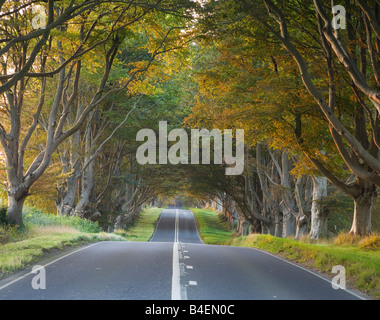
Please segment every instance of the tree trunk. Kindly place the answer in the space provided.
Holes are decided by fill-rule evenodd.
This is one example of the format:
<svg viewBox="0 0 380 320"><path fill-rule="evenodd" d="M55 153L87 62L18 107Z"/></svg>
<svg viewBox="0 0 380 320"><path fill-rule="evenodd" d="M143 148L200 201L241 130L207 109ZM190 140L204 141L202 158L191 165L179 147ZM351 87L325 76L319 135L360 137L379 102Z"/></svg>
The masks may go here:
<svg viewBox="0 0 380 320"><path fill-rule="evenodd" d="M88 206L92 199L95 183L94 178L95 164L95 160L96 159L92 158L93 153L91 152L92 144L92 130L91 123L89 123L86 129L85 142L85 151L86 155L84 161L82 172L82 186L80 198L76 206L74 211L74 215L84 218L87 212Z"/></svg>
<svg viewBox="0 0 380 320"><path fill-rule="evenodd" d="M240 215L239 217L237 230L240 236L246 236L250 233L250 229L251 225L245 218L243 215Z"/></svg>
<svg viewBox="0 0 380 320"><path fill-rule="evenodd" d="M78 173L79 169L79 163L74 166L74 171L67 177L65 183L59 188L58 197L56 202L57 206L57 215L70 216L75 208L76 193L78 186L78 179L79 175ZM63 170L64 173L67 173L67 170Z"/></svg>
<svg viewBox="0 0 380 320"><path fill-rule="evenodd" d="M350 234L358 235L363 236L372 233L371 226L371 212L373 201L376 196L376 187L371 183L365 181L361 179L358 179L357 184L359 186L360 190L359 196L354 197L354 214L352 226L350 232Z"/></svg>
<svg viewBox="0 0 380 320"><path fill-rule="evenodd" d="M67 176L58 193L57 210L58 215L70 216L75 208L76 193L78 186L78 180L81 176L80 167L80 162L79 160L80 156L79 152L80 148L79 146L80 142L80 130L71 136L68 142L68 147L63 151L61 155L62 173ZM75 120L78 120L79 115L83 112L83 105L80 103L78 103L78 107L77 114Z"/></svg>
<svg viewBox="0 0 380 320"><path fill-rule="evenodd" d="M321 202L327 195L327 181L326 177L313 177L312 181L313 181L312 205L311 210L311 229L309 235L311 239L318 239L322 237L327 237L328 235L327 221L328 213L323 207L323 205Z"/></svg>
<svg viewBox="0 0 380 320"><path fill-rule="evenodd" d="M122 214L116 217L114 226L114 230L122 229L126 228L127 225L129 225L133 224L134 220L134 215L130 213L126 214Z"/></svg>
<svg viewBox="0 0 380 320"><path fill-rule="evenodd" d="M8 193L8 201L7 218L9 222L10 223L22 227L23 225L22 213L24 202L26 198L28 192L26 191L27 192L22 192L17 194L17 195L10 193Z"/></svg>
<svg viewBox="0 0 380 320"><path fill-rule="evenodd" d="M93 167L94 163L90 163L89 166L90 168L89 172L85 173L83 176L83 182L81 196L79 201L75 208L74 213L75 216L85 217L86 213L87 213L88 205L90 204L93 193L94 184Z"/></svg>
<svg viewBox="0 0 380 320"><path fill-rule="evenodd" d="M273 235L276 237L282 237L282 233L283 227L282 218L280 214L277 214L275 217L275 221L274 226L275 224L274 231Z"/></svg>
<svg viewBox="0 0 380 320"><path fill-rule="evenodd" d="M295 193L295 200L297 204L298 210L298 214L296 217L296 239L307 235L309 231L309 226L311 205L311 201L309 200L311 197L311 184L309 181L309 176L304 175L297 178L294 189Z"/></svg>
<svg viewBox="0 0 380 320"><path fill-rule="evenodd" d="M283 209L283 231L282 235L283 237L287 237L294 236L295 234L296 221L294 216L289 210L285 209L284 211Z"/></svg>
<svg viewBox="0 0 380 320"><path fill-rule="evenodd" d="M70 216L72 211L75 207L75 200L78 182L78 178L74 175L75 176L71 176L66 179L66 190L60 200L59 205L57 205L57 211L58 215Z"/></svg>
<svg viewBox="0 0 380 320"><path fill-rule="evenodd" d="M354 214L352 226L350 232L350 234L358 235L363 236L372 233L371 226L371 214L372 202L372 198L369 198L360 196L360 197L354 200Z"/></svg>
<svg viewBox="0 0 380 320"><path fill-rule="evenodd" d="M308 228L309 224L308 217L304 215L305 216L300 217L296 219L296 236L295 234L296 239L300 239L302 237L307 235L308 233Z"/></svg>
<svg viewBox="0 0 380 320"><path fill-rule="evenodd" d="M283 237L295 236L296 232L296 220L295 216L298 210L296 208L297 206L296 201L293 197L292 192L294 188L292 181L295 178L289 173L293 165L292 160L288 156L286 150L283 150L281 156L281 169L279 166L278 168L283 189L282 196L282 201L285 205L282 205L283 210Z"/></svg>

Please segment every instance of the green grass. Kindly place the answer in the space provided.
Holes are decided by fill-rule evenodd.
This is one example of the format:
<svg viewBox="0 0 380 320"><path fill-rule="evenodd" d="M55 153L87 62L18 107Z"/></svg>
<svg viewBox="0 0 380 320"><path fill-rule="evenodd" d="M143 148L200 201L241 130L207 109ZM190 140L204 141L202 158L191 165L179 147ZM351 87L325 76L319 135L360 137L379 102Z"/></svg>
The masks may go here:
<svg viewBox="0 0 380 320"><path fill-rule="evenodd" d="M364 245L353 246L344 244L342 245L337 245L333 242L309 243L305 240L303 241L285 238L279 238L268 235L263 235L253 234L248 236L236 238L231 244L235 246L250 247L258 248L273 253L282 257L301 264L306 267L320 271L331 277L333 276L332 271L333 266L338 265L344 266L346 270L346 279L347 283L363 292L364 292L376 299L380 299L380 251L369 248Z"/></svg>
<svg viewBox="0 0 380 320"><path fill-rule="evenodd" d="M37 226L63 226L61 225L72 227L82 232L89 233L96 233L101 232L101 228L97 222L93 222L76 216L68 216L70 217L62 216L58 216L44 213L40 210L34 208L30 208L26 207L23 212L23 221L27 228L30 225Z"/></svg>
<svg viewBox="0 0 380 320"><path fill-rule="evenodd" d="M129 241L148 241L152 235L154 231L156 222L157 222L159 216L163 209L161 208L151 207L153 208L146 208L141 212L140 212L138 217L134 224L135 225L130 226L127 230L116 230L115 233L122 236Z"/></svg>
<svg viewBox="0 0 380 320"><path fill-rule="evenodd" d="M121 241L125 240L122 236L108 233L101 232L98 224L90 221L71 217L59 217L45 214L38 210L27 208L24 213L24 226L21 230L11 226L0 226L0 278L4 277L20 269L22 269L42 259L51 252L56 252L68 247L73 247L93 242L110 240L117 241Z"/></svg>
<svg viewBox="0 0 380 320"><path fill-rule="evenodd" d="M233 237L233 233L227 223L223 221L221 216L216 211L205 209L191 209L195 215L197 224L198 230L203 241L208 244L224 244L225 242L232 241ZM147 208L140 212L139 216L134 225L130 226L127 230L115 230L115 233L122 236L129 241L149 241L153 233L160 214L164 208L151 207L153 208Z"/></svg>
<svg viewBox="0 0 380 320"><path fill-rule="evenodd" d="M33 263L35 263L45 256L45 255L53 250L56 251L56 249L61 250L66 247L72 247L92 242L111 240L122 240L122 238L117 236L104 233L68 233L66 230L65 233L59 234L59 233L36 237L16 242L13 242L0 246L0 278L8 275Z"/></svg>
<svg viewBox="0 0 380 320"><path fill-rule="evenodd" d="M22 230L9 226L0 226L0 278L7 276L12 273L39 261L50 252L55 252L63 249L77 246L92 242L112 240L115 241L148 241L154 230L155 224L162 209L158 208L151 208L143 210L140 214L135 224L127 230L118 230L113 233L106 233L102 232L98 224L78 217L69 217L57 216L45 214L39 210L31 208L26 208L23 213L25 226Z"/></svg>
<svg viewBox="0 0 380 320"><path fill-rule="evenodd" d="M228 224L227 222L223 221L222 216L215 211L210 209L191 209L195 216L199 233L204 243L208 244L221 245L228 243L232 240L234 236L234 232Z"/></svg>

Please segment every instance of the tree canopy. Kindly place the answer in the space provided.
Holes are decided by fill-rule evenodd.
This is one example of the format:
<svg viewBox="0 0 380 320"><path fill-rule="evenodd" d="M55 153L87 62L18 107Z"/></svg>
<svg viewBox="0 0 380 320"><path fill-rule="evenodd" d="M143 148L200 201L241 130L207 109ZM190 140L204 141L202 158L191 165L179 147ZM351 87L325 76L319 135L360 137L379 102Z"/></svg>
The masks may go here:
<svg viewBox="0 0 380 320"><path fill-rule="evenodd" d="M323 204L329 192L338 192L351 198L354 205L351 233L363 235L371 232L371 209L380 185L379 137L380 119L380 13L378 2L346 0L338 9L322 1L238 0L180 1L176 0L80 1L71 0L53 1L0 1L0 100L1 181L8 204L8 221L22 226L22 210L25 200L50 211L99 221L104 229L123 228L134 220L143 205L164 197L191 197L202 204L214 201L222 203L224 213L234 223L248 225L251 231L270 233L278 236L309 235L315 238L327 235L326 222L328 211ZM224 175L229 158L224 156L222 163L143 165L136 160L136 152L142 143L135 138L140 129L149 128L158 135L160 121L166 121L169 130L182 129L190 136L193 129L232 130L235 139L239 129L244 129L244 172L235 176ZM228 149L225 142L211 151L211 161L217 158L217 148ZM214 136L209 141L212 147L219 143ZM209 151L200 144L201 154ZM169 141L168 148L179 141ZM238 153L236 142L232 148Z"/></svg>

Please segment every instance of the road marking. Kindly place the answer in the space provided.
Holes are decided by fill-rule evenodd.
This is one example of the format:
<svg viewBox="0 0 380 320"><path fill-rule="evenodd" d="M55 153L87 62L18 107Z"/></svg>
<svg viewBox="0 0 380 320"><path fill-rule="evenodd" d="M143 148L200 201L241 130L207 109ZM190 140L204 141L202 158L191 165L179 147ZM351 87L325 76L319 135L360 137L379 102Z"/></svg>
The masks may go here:
<svg viewBox="0 0 380 320"><path fill-rule="evenodd" d="M181 288L180 279L180 273L179 250L179 212L176 208L175 224L174 241L173 246L173 250L172 273L172 283L171 296L171 300L187 300L187 293L185 289L186 288Z"/></svg>
<svg viewBox="0 0 380 320"><path fill-rule="evenodd" d="M73 254L83 250L87 249L96 245L100 243L101 242L97 242L97 243L92 244L83 248L73 251L67 254L48 263L40 267L44 267L45 268L50 265ZM0 287L0 291L1 290L23 279L30 275L35 274L32 271L19 277L15 279Z"/></svg>
<svg viewBox="0 0 380 320"><path fill-rule="evenodd" d="M173 247L173 254L172 279L171 300L182 300L181 294L180 277L180 267L179 263L178 246L178 242L174 242Z"/></svg>

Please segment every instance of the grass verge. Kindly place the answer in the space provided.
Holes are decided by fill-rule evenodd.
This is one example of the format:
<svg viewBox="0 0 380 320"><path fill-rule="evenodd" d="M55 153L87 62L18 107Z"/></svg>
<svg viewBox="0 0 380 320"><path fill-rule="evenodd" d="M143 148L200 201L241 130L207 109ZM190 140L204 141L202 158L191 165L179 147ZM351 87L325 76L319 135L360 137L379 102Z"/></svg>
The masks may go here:
<svg viewBox="0 0 380 320"><path fill-rule="evenodd" d="M291 261L299 263L308 268L321 272L331 279L333 277L332 270L333 266L340 265L345 266L347 285L363 292L375 299L380 299L380 251L364 249L358 246L339 246L333 243L321 242L323 243L309 243L298 240L283 238L279 238L268 235L263 235L254 234L247 236L234 239L230 245L246 247L252 247L264 250L273 253Z"/></svg>
<svg viewBox="0 0 380 320"><path fill-rule="evenodd" d="M252 234L248 236L242 237L235 236L226 223L223 222L219 214L214 210L193 209L197 222L201 237L206 244L227 244L232 246L251 247L260 249L274 254L286 259L300 264L305 267L322 273L329 278L333 278L332 270L333 266L338 265L344 266L346 270L346 277L347 287L354 288L359 290L367 295L371 298L380 299L380 236L376 235L363 238L357 237L353 237L347 234L341 234L337 237L329 240L311 241L307 238L299 240L287 238L280 238L267 235Z"/></svg>
<svg viewBox="0 0 380 320"><path fill-rule="evenodd" d="M125 240L122 236L108 233L100 232L100 228L96 223L86 220L79 221L80 218L60 217L44 214L39 211L27 210L27 217L24 218L25 227L21 229L6 225L0 226L0 278L3 278L15 272L41 260L52 253L56 253L65 249L72 248L92 242L112 240L115 241L121 241Z"/></svg>
<svg viewBox="0 0 380 320"><path fill-rule="evenodd" d="M195 216L197 225L198 231L204 243L209 244L220 245L227 244L232 241L234 237L234 233L228 223L223 220L222 216L217 213L216 211L208 209L191 209Z"/></svg>
<svg viewBox="0 0 380 320"><path fill-rule="evenodd" d="M146 208L141 212L140 212L138 217L134 224L135 225L130 226L127 230L115 230L115 234L123 236L126 240L131 241L149 241L154 231L159 216L163 209L161 208L152 207L150 208Z"/></svg>
<svg viewBox="0 0 380 320"><path fill-rule="evenodd" d="M102 232L98 224L78 217L64 217L45 214L37 209L26 208L24 215L25 228L21 229L16 229L10 226L0 226L0 279L5 277L19 270L36 263L50 254L59 252L65 249L71 249L88 243L111 240L114 241L148 241L153 233L156 222L162 209L158 208L151 208L143 210L140 214L135 224L127 230L116 230L115 233L108 233Z"/></svg>
<svg viewBox="0 0 380 320"><path fill-rule="evenodd" d="M124 240L119 236L103 233L81 233L83 232L47 234L46 231L44 236L33 237L33 238L15 242L8 243L0 246L0 278L5 277L42 259L53 251L60 251L67 248L71 248L93 242L110 240L117 241Z"/></svg>

